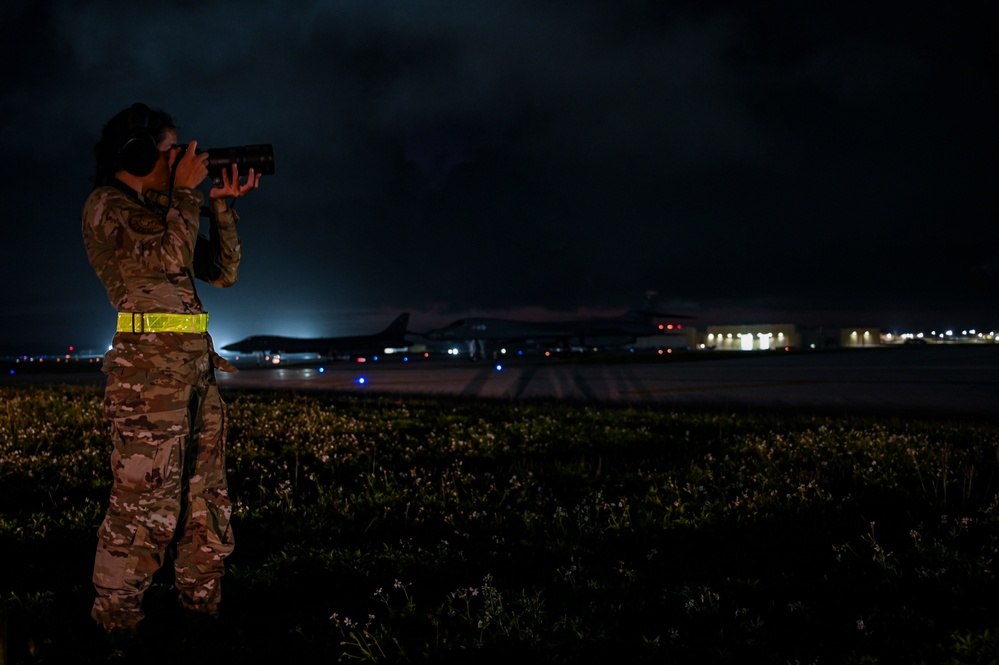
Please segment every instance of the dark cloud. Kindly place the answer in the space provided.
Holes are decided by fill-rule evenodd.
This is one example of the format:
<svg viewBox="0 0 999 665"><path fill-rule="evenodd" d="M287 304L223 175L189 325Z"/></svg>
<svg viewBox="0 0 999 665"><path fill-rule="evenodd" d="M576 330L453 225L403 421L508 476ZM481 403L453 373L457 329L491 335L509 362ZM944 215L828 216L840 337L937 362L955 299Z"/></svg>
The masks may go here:
<svg viewBox="0 0 999 665"><path fill-rule="evenodd" d="M8 286L2 321L12 341L65 338L65 312L99 339L109 314L103 293L85 260L77 226L100 124L137 99L166 109L178 119L182 139L197 138L203 147L272 142L279 170L253 198L240 203L245 254L240 284L225 293L203 288L203 298L241 334L257 333L261 317L288 331L302 323L328 335L373 327L400 310L413 311L414 325L474 310L622 310L656 289L665 301L709 317L744 316L748 310L816 320L849 312L874 324L920 323L975 313L979 328L995 324L997 243L996 208L996 61L985 17L967 4L810 5L586 0L546 2L168 2L138 3L47 1L6 3L0 13L0 49L7 66L0 101L0 141L10 172L3 182L10 230L0 258Z"/></svg>

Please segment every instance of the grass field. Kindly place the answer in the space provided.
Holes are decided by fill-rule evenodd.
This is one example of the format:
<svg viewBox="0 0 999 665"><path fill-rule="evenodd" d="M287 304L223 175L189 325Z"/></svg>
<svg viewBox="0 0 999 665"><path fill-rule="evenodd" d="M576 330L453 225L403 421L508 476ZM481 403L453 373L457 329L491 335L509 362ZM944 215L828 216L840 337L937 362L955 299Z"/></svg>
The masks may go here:
<svg viewBox="0 0 999 665"><path fill-rule="evenodd" d="M210 635L188 635L179 622L168 564L146 597L148 662L370 662L859 663L996 663L999 652L999 430L993 425L891 419L692 413L652 408L226 391L230 417L228 463L237 547L225 575L223 619ZM105 510L110 481L107 436L99 387L0 388L0 664L96 661L101 652L89 613L95 532Z"/></svg>

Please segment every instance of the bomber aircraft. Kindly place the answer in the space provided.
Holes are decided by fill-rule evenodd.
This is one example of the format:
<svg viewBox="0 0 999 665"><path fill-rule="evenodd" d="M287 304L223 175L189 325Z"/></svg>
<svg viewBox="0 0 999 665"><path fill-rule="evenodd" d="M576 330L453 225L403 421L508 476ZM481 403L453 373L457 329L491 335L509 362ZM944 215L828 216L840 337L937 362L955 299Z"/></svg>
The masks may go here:
<svg viewBox="0 0 999 665"><path fill-rule="evenodd" d="M523 321L499 318L466 318L458 320L444 327L430 330L420 335L431 341L465 342L472 358L486 357L488 343L491 351L499 347L516 346L555 349L565 352L586 351L602 347L616 347L634 343L638 337L679 333L683 324L671 323L655 323L654 318L679 319L688 317L641 309L628 311L620 316L560 321Z"/></svg>
<svg viewBox="0 0 999 665"><path fill-rule="evenodd" d="M354 359L379 355L388 351L406 351L412 343L405 338L410 313L402 313L387 328L378 333L366 335L312 338L300 338L277 336L254 336L223 346L222 350L244 354L256 354L258 359L266 356L289 354L313 354L319 358Z"/></svg>

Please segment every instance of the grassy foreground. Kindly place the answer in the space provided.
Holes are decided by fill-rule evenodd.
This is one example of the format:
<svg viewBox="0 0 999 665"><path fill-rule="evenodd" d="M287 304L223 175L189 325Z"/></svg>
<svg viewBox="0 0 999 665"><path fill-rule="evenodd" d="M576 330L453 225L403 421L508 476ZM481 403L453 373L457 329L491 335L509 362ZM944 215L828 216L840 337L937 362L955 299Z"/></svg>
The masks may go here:
<svg viewBox="0 0 999 665"><path fill-rule="evenodd" d="M225 614L212 636L189 636L178 622L168 563L146 598L149 662L408 662L823 663L995 663L999 652L999 482L996 426L888 419L686 413L661 409L229 391L229 475L237 546L224 581ZM106 506L110 477L101 388L68 387L0 387L0 664L96 661L100 653L89 615L95 533Z"/></svg>

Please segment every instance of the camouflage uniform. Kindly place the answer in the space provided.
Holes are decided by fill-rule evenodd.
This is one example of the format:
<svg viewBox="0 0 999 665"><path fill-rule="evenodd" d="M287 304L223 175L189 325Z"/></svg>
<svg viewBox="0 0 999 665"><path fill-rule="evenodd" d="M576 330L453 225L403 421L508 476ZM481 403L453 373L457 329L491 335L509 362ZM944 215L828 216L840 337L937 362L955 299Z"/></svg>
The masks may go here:
<svg viewBox="0 0 999 665"><path fill-rule="evenodd" d="M225 411L213 370L236 371L215 352L208 332L116 333L102 367L107 376L105 407L111 431L113 484L107 514L100 528L93 578L97 593L91 616L108 631L134 629L142 618L141 600L169 549L172 555L181 605L190 610L211 615L217 614L225 558L233 549L225 466ZM235 283L241 250L233 210L211 216L210 239L198 235L203 194L196 189L176 188L165 217L121 183L94 189L83 210L83 236L90 261L107 290L112 305L119 311L195 314L204 312L195 288L195 277L224 288Z"/></svg>

